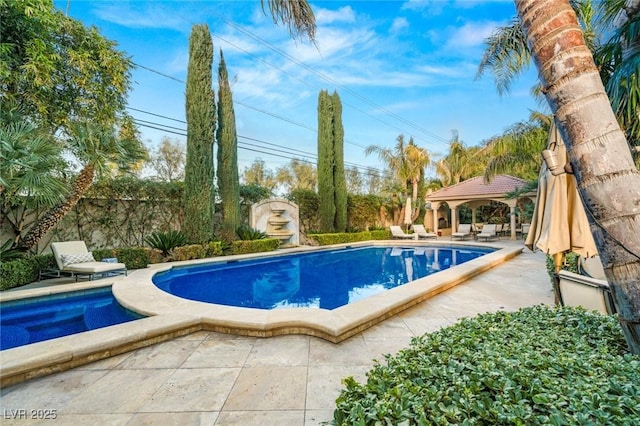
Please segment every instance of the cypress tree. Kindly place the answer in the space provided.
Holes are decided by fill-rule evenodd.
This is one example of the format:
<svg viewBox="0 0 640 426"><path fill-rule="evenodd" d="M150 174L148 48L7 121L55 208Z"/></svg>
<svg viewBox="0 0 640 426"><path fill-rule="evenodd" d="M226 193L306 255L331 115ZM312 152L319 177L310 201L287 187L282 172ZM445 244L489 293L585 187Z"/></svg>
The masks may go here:
<svg viewBox="0 0 640 426"><path fill-rule="evenodd" d="M334 164L333 129L332 122L333 116L331 99L327 91L321 90L319 94L318 103L318 160L317 171L318 177L319 211L321 232L334 232L335 216L334 182L333 173Z"/></svg>
<svg viewBox="0 0 640 426"><path fill-rule="evenodd" d="M184 210L184 223L183 230L191 242L197 243L206 242L212 239L214 226L214 175L213 150L216 114L214 92L212 86L213 45L208 25L193 25L189 41L189 58L186 89L187 151L185 169Z"/></svg>
<svg viewBox="0 0 640 426"><path fill-rule="evenodd" d="M237 155L237 136L231 88L228 79L228 74L222 50L220 50L220 61L218 69L218 81L219 85L218 98L218 126L216 136L218 145L217 158L218 162L217 173L218 190L222 201L223 218L221 227L224 235L227 239L234 239L236 230L240 224L240 200L239 179Z"/></svg>
<svg viewBox="0 0 640 426"><path fill-rule="evenodd" d="M335 217L334 228L335 232L345 232L347 227L347 193L344 163L344 130L342 120L342 107L340 97L335 90L331 97L332 117L333 155L334 155L333 164L334 200L335 210Z"/></svg>

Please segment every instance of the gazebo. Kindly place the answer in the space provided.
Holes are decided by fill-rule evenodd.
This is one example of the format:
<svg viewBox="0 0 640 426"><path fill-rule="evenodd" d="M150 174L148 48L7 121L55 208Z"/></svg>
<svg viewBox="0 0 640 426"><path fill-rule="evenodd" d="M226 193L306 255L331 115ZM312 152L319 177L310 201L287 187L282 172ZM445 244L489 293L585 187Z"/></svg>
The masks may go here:
<svg viewBox="0 0 640 426"><path fill-rule="evenodd" d="M446 201L451 211L450 225L453 230L457 229L458 221L458 207L466 203L472 210L472 223L476 222L476 209L480 206L494 201L506 204L510 209L510 225L511 239L516 240L516 222L515 211L518 199L507 199L506 194L524 186L527 182L519 178L507 175L497 175L489 183L485 183L484 178L481 176L466 180L457 184L432 192L426 196L426 202L430 203L433 219L433 226L434 232L438 233L439 223L438 209ZM520 198L528 198L535 203L536 199L536 192L522 194Z"/></svg>

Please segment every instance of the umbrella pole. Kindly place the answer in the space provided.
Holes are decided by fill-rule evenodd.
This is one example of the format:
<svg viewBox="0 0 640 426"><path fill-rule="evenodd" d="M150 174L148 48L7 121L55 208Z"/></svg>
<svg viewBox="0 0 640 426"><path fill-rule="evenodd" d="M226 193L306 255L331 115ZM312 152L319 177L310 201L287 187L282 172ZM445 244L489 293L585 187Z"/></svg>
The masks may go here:
<svg viewBox="0 0 640 426"><path fill-rule="evenodd" d="M564 257L564 253L560 252L553 255L554 267L553 280L554 294L555 298L554 301L557 306L562 306L564 305L561 294L560 290L559 279L559 272L562 266Z"/></svg>

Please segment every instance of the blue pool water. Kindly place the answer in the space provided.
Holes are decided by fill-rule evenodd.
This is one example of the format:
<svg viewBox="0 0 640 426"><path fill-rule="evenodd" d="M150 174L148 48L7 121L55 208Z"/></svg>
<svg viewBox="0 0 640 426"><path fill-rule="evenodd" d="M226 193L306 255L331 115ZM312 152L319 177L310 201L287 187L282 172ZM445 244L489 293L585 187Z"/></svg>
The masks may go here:
<svg viewBox="0 0 640 426"><path fill-rule="evenodd" d="M104 289L76 292L72 292L38 298L7 302L0 304L0 349L6 349L86 331L135 320L143 317L125 309L117 303L109 287Z"/></svg>
<svg viewBox="0 0 640 426"><path fill-rule="evenodd" d="M264 309L273 309L291 307L310 307L334 309L473 259L495 250L491 248L431 247L367 247L332 250L242 261L180 267L156 274L153 279L154 284L162 290L183 298L211 303L233 306Z"/></svg>

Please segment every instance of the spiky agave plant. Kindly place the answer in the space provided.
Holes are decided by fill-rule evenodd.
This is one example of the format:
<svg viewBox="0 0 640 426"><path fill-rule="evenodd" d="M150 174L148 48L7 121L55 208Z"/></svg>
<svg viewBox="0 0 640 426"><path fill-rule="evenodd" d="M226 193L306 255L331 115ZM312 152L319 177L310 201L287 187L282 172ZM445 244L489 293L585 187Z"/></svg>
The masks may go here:
<svg viewBox="0 0 640 426"><path fill-rule="evenodd" d="M144 240L153 248L160 250L164 256L168 256L169 252L173 249L187 244L188 240L186 234L178 230L170 230L172 231L164 232L155 231Z"/></svg>
<svg viewBox="0 0 640 426"><path fill-rule="evenodd" d="M267 238L267 234L259 230L250 227L246 225L242 225L236 229L236 233L240 240L248 241L251 240L256 240L263 239Z"/></svg>

